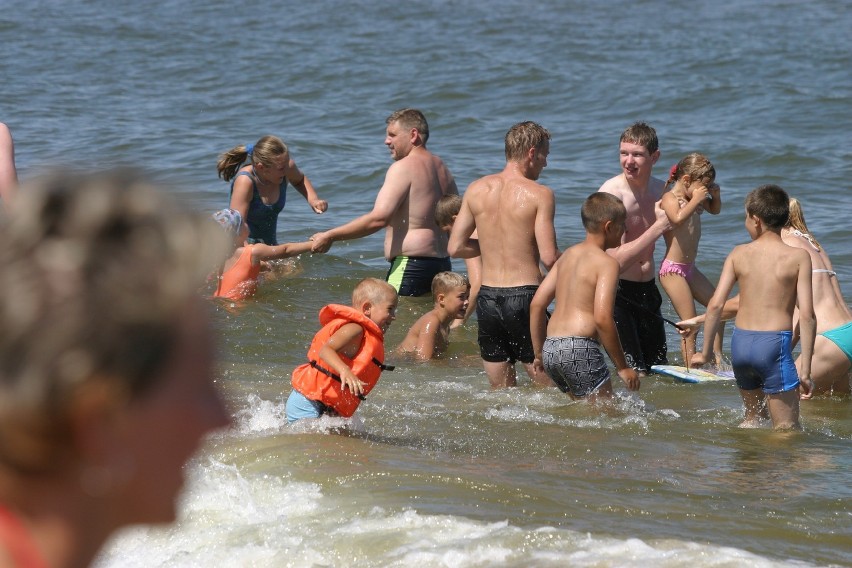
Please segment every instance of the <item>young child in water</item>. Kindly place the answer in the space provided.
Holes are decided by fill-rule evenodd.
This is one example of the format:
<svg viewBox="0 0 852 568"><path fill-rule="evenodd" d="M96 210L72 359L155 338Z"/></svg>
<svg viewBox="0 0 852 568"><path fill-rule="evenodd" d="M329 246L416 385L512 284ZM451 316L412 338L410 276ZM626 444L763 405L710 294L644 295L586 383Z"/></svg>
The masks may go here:
<svg viewBox="0 0 852 568"><path fill-rule="evenodd" d="M815 340L816 319L813 306L811 257L805 250L785 245L780 234L789 217L789 198L785 191L776 185L763 185L746 196L746 228L753 242L736 246L726 259L716 290L708 305L705 316L703 349L693 357L693 365L700 366L710 359L712 339L717 332L723 307L734 285L739 284L739 302L731 344L731 360L735 376L745 407L745 418L740 427L755 427L768 414L775 428L799 428L799 386L806 397L812 393L811 362ZM798 373L792 357L793 319L796 307L799 314L801 364Z"/></svg>
<svg viewBox="0 0 852 568"><path fill-rule="evenodd" d="M671 169L665 188L672 187L662 196L661 205L667 216L672 227L664 236L667 246L665 257L660 266L659 273L660 282L682 321L696 316L695 300L706 306L714 292L714 286L695 265L701 232L701 214L704 210L715 215L721 211L720 187L715 183L715 169L706 157L698 153L690 153ZM684 365L688 366L696 348L695 335L682 339ZM718 333L714 350L717 367L721 362L722 333Z"/></svg>
<svg viewBox="0 0 852 568"><path fill-rule="evenodd" d="M639 390L640 381L636 371L628 365L613 318L620 263L604 251L620 246L626 223L626 210L619 197L603 192L596 192L587 198L580 212L587 236L584 241L567 249L552 268L536 292L530 307L530 332L535 355L534 366L546 372L559 388L573 399L585 399L593 403L597 398L611 398L613 393L608 366L600 350L601 342L629 390ZM548 324L545 310L555 297L556 301L555 311Z"/></svg>
<svg viewBox="0 0 852 568"><path fill-rule="evenodd" d="M213 214L213 218L233 237L233 253L223 266L218 279L218 285L213 297L221 297L232 300L242 300L252 296L256 293L263 261L290 257L311 251L312 242L290 243L272 246L260 243L250 244L246 242L249 233L247 225L243 222L241 214L233 209L223 209Z"/></svg>
<svg viewBox="0 0 852 568"><path fill-rule="evenodd" d="M427 361L442 354L449 345L450 328L453 321L463 317L468 307L470 286L466 277L454 272L446 271L437 274L433 279L431 288L434 304L433 309L419 318L411 328L403 341L397 348L397 353L401 355L409 354L420 361Z"/></svg>
<svg viewBox="0 0 852 568"><path fill-rule="evenodd" d="M301 419L318 418L325 414L351 417L369 392L374 388L383 370L392 370L393 366L384 366L384 335L395 318L398 299L396 290L387 282L374 278L365 278L355 288L352 295L352 306L329 304L320 310L319 317L322 327L312 341L307 357L309 362L297 367L292 374L292 390L286 402L286 413L289 424Z"/></svg>

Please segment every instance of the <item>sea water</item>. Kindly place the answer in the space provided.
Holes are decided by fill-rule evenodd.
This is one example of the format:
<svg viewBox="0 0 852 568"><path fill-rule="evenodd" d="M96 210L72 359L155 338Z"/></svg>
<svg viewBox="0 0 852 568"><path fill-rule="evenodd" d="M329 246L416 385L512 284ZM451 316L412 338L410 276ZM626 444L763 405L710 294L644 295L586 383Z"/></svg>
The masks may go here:
<svg viewBox="0 0 852 568"><path fill-rule="evenodd" d="M601 1L442 0L402 3L329 0L239 3L210 0L145 0L127 5L100 0L32 1L6 6L1 18L0 116L15 136L19 176L25 181L47 167L141 166L199 210L210 212L228 205L228 185L215 177L218 154L271 132L285 139L295 160L331 206L317 217L291 187L279 224L279 241L297 241L369 211L391 159L383 144L386 115L406 105L423 109L430 123L429 148L447 161L462 192L475 178L503 168L503 135L516 121L537 120L553 134L549 163L540 180L555 190L557 242L563 249L583 238L578 209L584 198L617 172L619 132L638 119L658 129L662 156L654 171L660 178L687 152L702 151L713 161L722 191L723 213L705 217L698 267L715 282L729 249L749 238L743 226L743 197L758 184L777 183L802 201L810 228L829 252L848 299L852 280L850 213L850 10L841 0ZM352 423L326 418L311 426L287 427L284 409L292 369L303 361L323 304L347 302L355 281L387 272L380 234L335 245L328 254L286 260L278 277L264 282L256 298L242 305L210 304L221 341L219 380L234 414L234 428L214 435L189 465L178 524L168 527L127 530L116 536L98 561L98 566L589 566L852 566L852 404L828 397L802 404L802 434L737 429L743 410L736 388L729 384L686 385L655 376L644 379L639 393L627 393L618 383L615 409L602 414L552 389L533 388L523 376L517 388L491 392L478 357L475 320L453 333L447 357L425 364L401 363L383 377ZM430 304L429 298L404 298L386 341L392 349ZM680 362L678 336L668 327L671 361ZM667 299L663 315L677 318Z"/></svg>

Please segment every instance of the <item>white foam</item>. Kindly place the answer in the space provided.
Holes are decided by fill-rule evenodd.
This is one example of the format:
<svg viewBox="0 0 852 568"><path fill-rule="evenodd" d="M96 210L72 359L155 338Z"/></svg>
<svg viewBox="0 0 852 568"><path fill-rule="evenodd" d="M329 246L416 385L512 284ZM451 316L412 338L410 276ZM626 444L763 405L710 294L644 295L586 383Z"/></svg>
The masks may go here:
<svg viewBox="0 0 852 568"><path fill-rule="evenodd" d="M367 510L353 509L348 496L325 497L318 485L262 474L251 476L240 472L237 467L211 460L193 469L179 522L169 529L131 529L116 538L96 563L97 568L169 566L173 567L222 566L282 567L287 566L430 566L463 567L505 565L597 567L643 566L668 567L719 566L758 568L808 566L803 563L788 563L769 560L738 549L672 540L645 541L633 538L621 539L551 527L525 528L510 525L507 521L487 522L450 515L426 515L411 509L396 511L374 506Z"/></svg>

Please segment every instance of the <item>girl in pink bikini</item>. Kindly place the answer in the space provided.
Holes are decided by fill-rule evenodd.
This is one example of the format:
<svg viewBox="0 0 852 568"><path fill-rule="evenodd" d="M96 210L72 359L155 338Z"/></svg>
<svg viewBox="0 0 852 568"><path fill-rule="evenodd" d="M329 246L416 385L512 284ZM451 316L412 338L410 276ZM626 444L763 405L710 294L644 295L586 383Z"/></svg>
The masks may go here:
<svg viewBox="0 0 852 568"><path fill-rule="evenodd" d="M662 196L661 205L673 227L664 234L667 250L659 271L660 282L670 299L681 320L696 317L695 300L706 306L714 292L714 286L695 265L701 232L701 215L705 210L714 215L721 211L720 187L715 183L715 168L703 154L690 153L671 169L665 188L672 187ZM687 367L695 351L696 340L694 335L684 340L682 345L683 359ZM721 355L722 333L716 335L714 354ZM717 367L722 361L716 360Z"/></svg>

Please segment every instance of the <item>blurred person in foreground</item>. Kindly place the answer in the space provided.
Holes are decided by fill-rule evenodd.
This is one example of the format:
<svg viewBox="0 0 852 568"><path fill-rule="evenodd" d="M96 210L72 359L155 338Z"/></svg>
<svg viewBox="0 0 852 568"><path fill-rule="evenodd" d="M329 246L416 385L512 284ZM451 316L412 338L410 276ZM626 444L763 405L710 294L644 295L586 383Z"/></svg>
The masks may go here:
<svg viewBox="0 0 852 568"><path fill-rule="evenodd" d="M69 174L37 180L18 193L13 214L0 222L0 378L0 566L87 567L113 532L126 525L174 522L176 515L176 499L184 482L183 469L206 433L231 423L214 382L214 340L204 302L197 292L210 268L223 260L227 245L223 232L211 219L181 211L159 191L127 171L85 176Z"/></svg>

